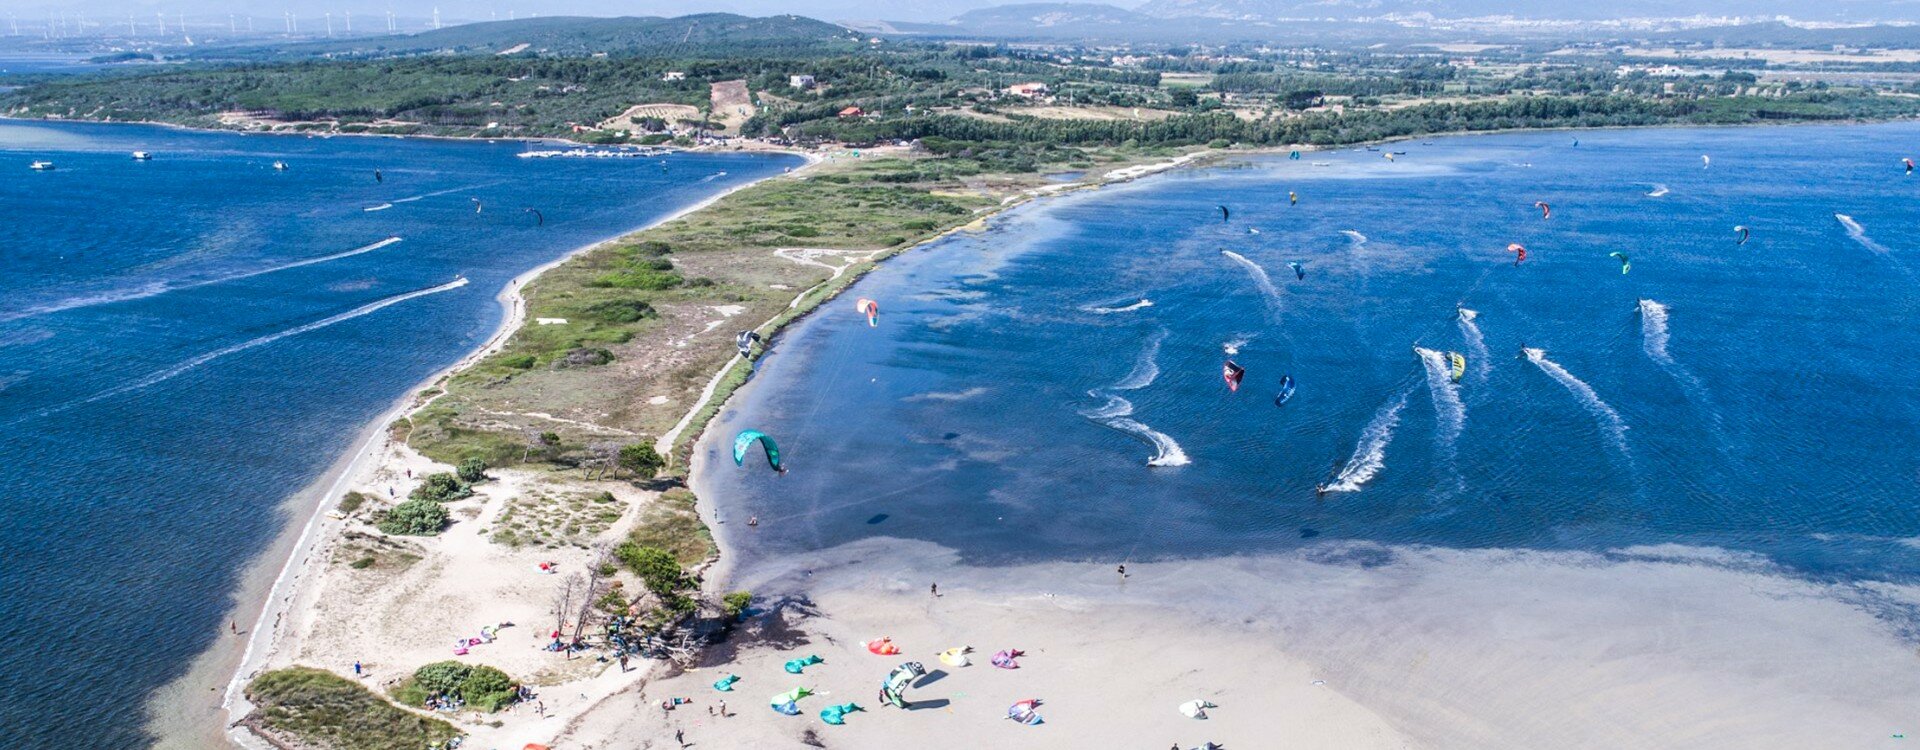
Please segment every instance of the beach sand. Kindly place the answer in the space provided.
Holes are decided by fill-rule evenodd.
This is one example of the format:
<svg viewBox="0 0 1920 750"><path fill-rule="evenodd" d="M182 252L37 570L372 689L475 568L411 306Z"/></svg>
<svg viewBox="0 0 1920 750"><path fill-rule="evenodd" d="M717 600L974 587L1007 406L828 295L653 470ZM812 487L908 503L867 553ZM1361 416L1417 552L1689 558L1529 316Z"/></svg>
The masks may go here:
<svg viewBox="0 0 1920 750"><path fill-rule="evenodd" d="M875 539L781 562L779 573L744 573L738 586L798 600L744 628L730 660L623 692L576 724L559 747L670 748L676 727L698 748L787 747L1049 748L1192 747L1211 740L1228 748L1871 747L1913 730L1920 677L1914 647L1874 612L1920 605L1915 587L1826 585L1796 579L1753 559L1712 550L1676 547L1579 553L1403 548L1331 542L1293 555L1131 564L1124 583L1111 564L1079 562L975 569L928 543ZM908 693L915 710L882 708L874 695L889 669L909 658L946 673ZM796 718L768 709L767 697L798 685L818 691ZM725 720L706 714L718 694L709 684L727 672L742 675ZM1009 703L1042 698L1045 724L1029 728L1003 718ZM818 710L848 700L868 708L837 727L819 721ZM957 669L939 664L937 651L972 645L976 664ZM884 634L903 647L901 657L874 657L861 643ZM1186 719L1175 707L1195 697L1218 704L1207 720ZM994 650L1027 650L1018 671L986 665ZM810 653L826 659L799 676L782 672L780 663ZM695 704L664 715L656 703L669 696L691 697Z"/></svg>

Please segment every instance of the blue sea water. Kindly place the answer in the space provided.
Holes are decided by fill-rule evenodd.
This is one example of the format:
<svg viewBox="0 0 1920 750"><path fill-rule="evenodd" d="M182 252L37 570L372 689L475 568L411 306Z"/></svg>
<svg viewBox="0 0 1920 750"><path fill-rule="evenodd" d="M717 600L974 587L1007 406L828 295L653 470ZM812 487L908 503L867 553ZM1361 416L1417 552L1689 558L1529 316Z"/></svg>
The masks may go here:
<svg viewBox="0 0 1920 750"><path fill-rule="evenodd" d="M1919 330L1912 324L1920 281L1920 178L1901 174L1920 124L1884 125L1585 132L1494 135L1394 144L1395 160L1369 150L1309 154L1300 161L1252 156L1029 205L996 220L989 232L950 239L892 261L781 338L703 448L710 488L730 520L759 516L743 565L776 564L782 554L883 535L939 542L973 563L1180 558L1286 551L1342 539L1453 547L1597 550L1670 542L1758 552L1809 578L1913 580L1920 569ZM751 426L776 437L790 473L733 467L724 452L734 431ZM1414 346L1468 357L1460 384L1415 353ZM1228 358L1247 368L1243 387L1231 393L1221 373ZM1272 403L1281 377L1293 375L1299 392L1284 408ZM880 302L877 328L852 309L860 296ZM1509 243L1530 251L1517 267Z"/></svg>
<svg viewBox="0 0 1920 750"><path fill-rule="evenodd" d="M0 366L0 616L10 634L0 641L0 721L9 747L130 747L144 744L142 700L220 637L240 573L287 524L281 502L308 485L345 451L354 435L414 385L480 344L501 323L496 294L515 276L581 246L636 228L726 189L800 163L784 156L681 154L658 159L518 159L526 144L210 134L128 125L0 123ZM32 172L30 161L55 161L52 172ZM134 149L155 153L153 161L134 162Z"/></svg>

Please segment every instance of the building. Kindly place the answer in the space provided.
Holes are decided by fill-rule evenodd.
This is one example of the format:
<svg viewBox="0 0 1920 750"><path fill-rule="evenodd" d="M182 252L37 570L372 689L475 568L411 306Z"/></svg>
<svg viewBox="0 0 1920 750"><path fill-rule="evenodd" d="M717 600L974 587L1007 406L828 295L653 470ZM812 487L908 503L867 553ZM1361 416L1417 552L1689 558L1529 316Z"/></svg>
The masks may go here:
<svg viewBox="0 0 1920 750"><path fill-rule="evenodd" d="M663 82L681 81L685 79L685 73L680 71L668 71L663 74L661 78Z"/></svg>
<svg viewBox="0 0 1920 750"><path fill-rule="evenodd" d="M789 87L800 90L807 90L813 88L816 84L816 80L814 76L806 74L801 74L797 75L791 75L789 79Z"/></svg>
<svg viewBox="0 0 1920 750"><path fill-rule="evenodd" d="M1006 94L1032 99L1040 98L1049 94L1050 90L1046 84L1039 82L1018 83L1006 88Z"/></svg>
<svg viewBox="0 0 1920 750"><path fill-rule="evenodd" d="M867 113L859 107L855 106L850 106L838 112L838 117L843 118L849 118L862 117Z"/></svg>

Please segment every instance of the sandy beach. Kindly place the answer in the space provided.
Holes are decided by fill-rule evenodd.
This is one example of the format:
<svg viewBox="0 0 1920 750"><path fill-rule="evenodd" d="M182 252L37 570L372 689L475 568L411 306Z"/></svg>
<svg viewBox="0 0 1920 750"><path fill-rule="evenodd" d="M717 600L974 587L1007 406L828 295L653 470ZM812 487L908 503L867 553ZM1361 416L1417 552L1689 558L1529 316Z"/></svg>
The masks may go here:
<svg viewBox="0 0 1920 750"><path fill-rule="evenodd" d="M791 569L737 582L786 602L745 630L737 653L717 652L713 664L618 695L563 736L563 747L668 748L675 728L697 747L884 747L910 736L915 747L1194 747L1211 740L1228 748L1871 747L1911 730L1915 652L1872 608L1920 605L1920 589L1886 586L1867 591L1795 580L1756 560L1692 548L1629 549L1602 554L1392 548L1334 543L1295 555L1133 564L1124 582L1110 564L1062 563L1004 568L969 568L929 543L876 539L792 560ZM877 704L874 693L890 668L911 658L931 671L907 697L920 703L907 712ZM815 691L800 717L781 716L765 706L769 696L801 685ZM1029 727L1004 719L1009 703L1040 697L1045 724ZM867 708L836 727L819 721L818 710L848 700ZM1019 670L995 669L985 659L1005 647L1027 651ZM956 645L974 647L971 667L942 666L935 654ZM861 643L886 635L903 648L900 657L872 656ZM1192 698L1216 703L1206 720L1188 719L1175 709ZM783 672L781 662L811 653L826 660L797 676ZM669 696L693 698L694 704L665 715L656 704ZM733 693L717 693L709 684L728 673L742 676ZM725 698L730 718L710 717L706 708Z"/></svg>

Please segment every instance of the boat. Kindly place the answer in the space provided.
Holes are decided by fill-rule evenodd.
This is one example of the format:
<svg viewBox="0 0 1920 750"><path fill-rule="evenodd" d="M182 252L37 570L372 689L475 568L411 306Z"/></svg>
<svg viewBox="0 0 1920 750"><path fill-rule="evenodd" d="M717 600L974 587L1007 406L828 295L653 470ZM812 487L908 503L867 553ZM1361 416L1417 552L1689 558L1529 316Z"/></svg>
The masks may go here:
<svg viewBox="0 0 1920 750"><path fill-rule="evenodd" d="M274 170L279 171L285 171L288 169L288 165L283 161L276 160L272 165Z"/></svg>
<svg viewBox="0 0 1920 750"><path fill-rule="evenodd" d="M31 169L37 171L51 171L55 169L54 163L49 161L33 161L30 166Z"/></svg>
<svg viewBox="0 0 1920 750"><path fill-rule="evenodd" d="M152 159L152 154L145 151L135 151L131 153L133 159L139 161L146 161Z"/></svg>

